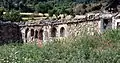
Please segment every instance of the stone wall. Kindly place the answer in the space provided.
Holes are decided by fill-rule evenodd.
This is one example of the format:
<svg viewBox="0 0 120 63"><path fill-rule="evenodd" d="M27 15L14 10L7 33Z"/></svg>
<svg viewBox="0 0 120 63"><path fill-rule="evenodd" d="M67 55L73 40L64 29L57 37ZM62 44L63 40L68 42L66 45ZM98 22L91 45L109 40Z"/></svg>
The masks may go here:
<svg viewBox="0 0 120 63"><path fill-rule="evenodd" d="M33 42L37 40L37 42L42 41L42 42L46 41L50 41L51 39L58 38L58 39L60 38L73 36L73 37L78 35L87 34L94 35L94 33L96 33L100 32L101 24L101 23L100 19L95 19L97 20L92 21L94 20L88 21L80 21L76 22L78 21L74 21L70 20L72 21L67 23L63 23L53 24L55 23L44 25L36 25L32 26L34 25L29 25L22 28L21 29L22 34L24 42ZM36 32L37 30L37 34ZM37 39L36 37L37 35Z"/></svg>
<svg viewBox="0 0 120 63"><path fill-rule="evenodd" d="M21 27L22 38L24 41L25 42L32 42L37 41L38 43L38 40L43 41L48 41L52 39L62 37L62 36L67 37L68 33L67 32L67 24L59 24L57 25L48 25L36 26L38 25L34 26L29 26ZM62 32L61 30L62 28ZM37 30L37 34L36 32Z"/></svg>
<svg viewBox="0 0 120 63"><path fill-rule="evenodd" d="M89 21L78 23L74 23L68 24L68 29L67 30L70 36L74 36L87 34L94 35L94 33L96 33L100 32L100 21L98 20L94 21Z"/></svg>
<svg viewBox="0 0 120 63"><path fill-rule="evenodd" d="M20 29L18 25L11 23L0 23L0 45L7 43L5 44L7 44L11 42L16 42L17 41L22 42L22 37Z"/></svg>
<svg viewBox="0 0 120 63"><path fill-rule="evenodd" d="M117 16L119 17L120 14L116 14L118 15L115 17L112 17L115 15L109 14L101 14L101 16L100 16L99 12L98 14L92 15L90 13L90 16L85 15L83 16L77 16L77 18L65 19L55 19L57 20L46 19L30 22L32 21L24 22L19 22L15 24L10 23L4 24L0 24L0 43L10 41L24 40L22 41L27 42L37 42L35 41L39 42L50 41L52 39L68 37L72 36L73 37L78 35L82 36L81 35L87 34L94 35L94 33L99 33L103 32L108 29L110 28L110 29L114 28L113 29L117 27L117 26L120 21L119 21L120 19L118 18L116 18Z"/></svg>

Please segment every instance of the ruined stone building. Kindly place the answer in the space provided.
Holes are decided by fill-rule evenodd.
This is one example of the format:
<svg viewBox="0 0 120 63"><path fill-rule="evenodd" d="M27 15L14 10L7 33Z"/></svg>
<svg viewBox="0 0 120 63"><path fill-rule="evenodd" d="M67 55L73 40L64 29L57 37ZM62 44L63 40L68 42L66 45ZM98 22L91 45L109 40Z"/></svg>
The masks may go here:
<svg viewBox="0 0 120 63"><path fill-rule="evenodd" d="M46 41L48 41L52 39L57 38L67 37L81 35L85 33L86 34L94 35L94 33L101 33L106 30L109 29L116 29L120 27L120 14L118 13L110 13L112 14L108 13L89 13L85 15L77 15L73 18L65 18L57 20L52 20L48 19L37 21L31 22L27 22L23 23L23 25L21 24L19 25L21 29L22 37L25 43L26 42L31 42L39 40L43 42Z"/></svg>
<svg viewBox="0 0 120 63"><path fill-rule="evenodd" d="M86 34L94 35L94 33L101 33L108 29L116 29L120 27L120 21L119 4L119 0L115 0L111 5L106 6L106 8L102 9L102 11L93 12L89 13L87 13L84 15L77 15L74 17L73 17L69 15L70 16L61 17L61 19L54 19L56 20L50 19L44 19L31 22L27 21L29 22L20 22L16 24L19 25L21 33L22 40L26 43L27 42L33 42L35 41L40 42L44 42L49 41L55 38L59 38L60 39L66 37L75 36L79 35ZM118 1L117 2L117 3L115 2ZM113 4L115 3L117 4Z"/></svg>

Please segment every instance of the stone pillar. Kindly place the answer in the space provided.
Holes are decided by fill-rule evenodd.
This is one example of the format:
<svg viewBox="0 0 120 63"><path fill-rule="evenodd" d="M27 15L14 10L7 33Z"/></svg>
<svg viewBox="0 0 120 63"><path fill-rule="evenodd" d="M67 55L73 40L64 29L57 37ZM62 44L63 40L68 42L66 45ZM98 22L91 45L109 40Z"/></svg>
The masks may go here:
<svg viewBox="0 0 120 63"><path fill-rule="evenodd" d="M112 17L112 29L116 29L116 24L115 19L116 18Z"/></svg>
<svg viewBox="0 0 120 63"><path fill-rule="evenodd" d="M50 26L47 26L48 38L48 40L51 39L51 28L53 28L49 25Z"/></svg>
<svg viewBox="0 0 120 63"><path fill-rule="evenodd" d="M30 42L31 40L31 34L30 29L27 34L27 42Z"/></svg>
<svg viewBox="0 0 120 63"><path fill-rule="evenodd" d="M49 27L45 26L43 28L43 42L46 42L48 39L48 28Z"/></svg>
<svg viewBox="0 0 120 63"><path fill-rule="evenodd" d="M25 36L25 29L24 28L20 28L21 33L22 35L22 39L24 43L26 42L25 39L26 41Z"/></svg>
<svg viewBox="0 0 120 63"><path fill-rule="evenodd" d="M56 37L60 37L59 34L60 36L60 31L59 27L55 27L56 29Z"/></svg>
<svg viewBox="0 0 120 63"><path fill-rule="evenodd" d="M99 33L100 33L104 31L103 28L103 18L101 18L99 22Z"/></svg>
<svg viewBox="0 0 120 63"><path fill-rule="evenodd" d="M60 32L61 26L58 26L57 30L57 34L59 38L60 36Z"/></svg>

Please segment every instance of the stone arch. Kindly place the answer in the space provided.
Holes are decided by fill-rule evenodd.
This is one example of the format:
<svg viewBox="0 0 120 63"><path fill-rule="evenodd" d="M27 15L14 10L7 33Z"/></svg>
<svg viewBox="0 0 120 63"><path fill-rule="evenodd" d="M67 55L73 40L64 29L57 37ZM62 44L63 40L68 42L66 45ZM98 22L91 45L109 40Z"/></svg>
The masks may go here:
<svg viewBox="0 0 120 63"><path fill-rule="evenodd" d="M31 29L31 36L34 36L34 29Z"/></svg>
<svg viewBox="0 0 120 63"><path fill-rule="evenodd" d="M37 40L38 36L38 31L36 29L35 33L35 37Z"/></svg>
<svg viewBox="0 0 120 63"><path fill-rule="evenodd" d="M56 37L57 31L58 30L54 27L52 28L51 29L51 37Z"/></svg>
<svg viewBox="0 0 120 63"><path fill-rule="evenodd" d="M41 30L43 29L39 30L39 39L42 40L43 40L43 30Z"/></svg>
<svg viewBox="0 0 120 63"><path fill-rule="evenodd" d="M28 27L25 31L25 37L26 41L25 39L26 43L27 41L29 29Z"/></svg>
<svg viewBox="0 0 120 63"><path fill-rule="evenodd" d="M65 35L65 29L66 28L62 27L60 29L60 37L64 37Z"/></svg>

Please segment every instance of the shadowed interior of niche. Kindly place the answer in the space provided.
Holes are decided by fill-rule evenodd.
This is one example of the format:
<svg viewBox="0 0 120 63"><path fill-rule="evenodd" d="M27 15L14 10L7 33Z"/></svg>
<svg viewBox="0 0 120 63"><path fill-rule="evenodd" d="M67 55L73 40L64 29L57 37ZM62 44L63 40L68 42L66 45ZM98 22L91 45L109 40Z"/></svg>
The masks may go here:
<svg viewBox="0 0 120 63"><path fill-rule="evenodd" d="M9 23L0 23L0 45L8 44L13 43L23 43L22 36L22 32L21 34L20 28L17 24Z"/></svg>

